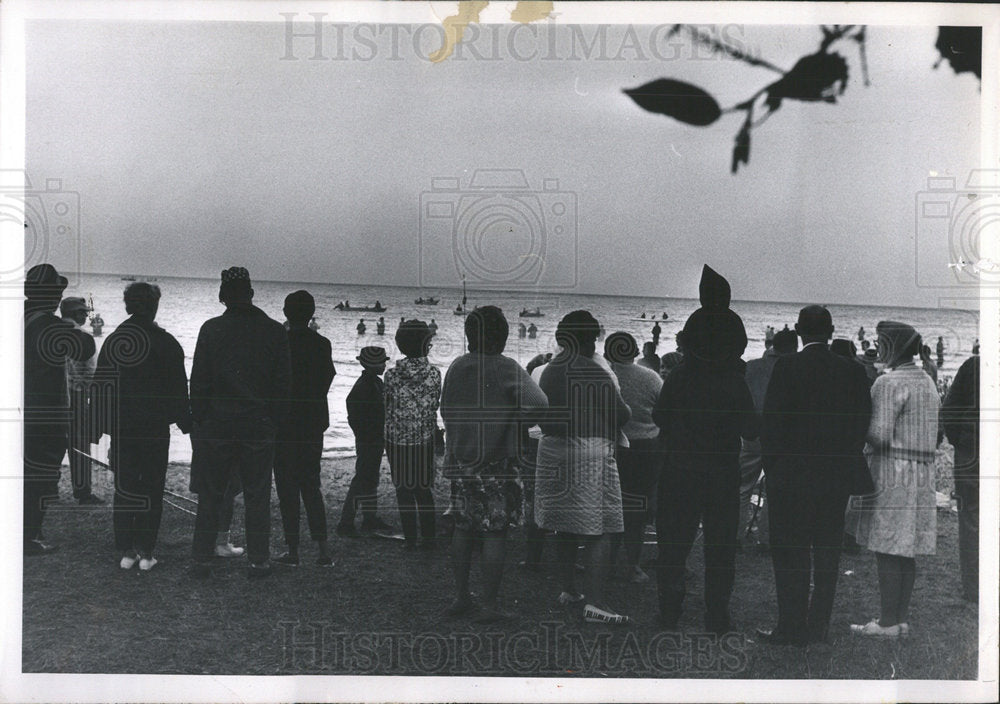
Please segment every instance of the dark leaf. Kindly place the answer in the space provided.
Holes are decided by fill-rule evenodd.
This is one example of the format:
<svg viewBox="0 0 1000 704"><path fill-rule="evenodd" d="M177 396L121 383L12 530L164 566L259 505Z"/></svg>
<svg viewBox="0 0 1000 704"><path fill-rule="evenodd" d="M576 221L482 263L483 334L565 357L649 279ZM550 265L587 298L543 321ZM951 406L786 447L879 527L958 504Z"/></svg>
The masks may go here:
<svg viewBox="0 0 1000 704"><path fill-rule="evenodd" d="M745 165L749 163L750 143L750 122L745 122L735 139L731 169L732 174L736 174L740 163Z"/></svg>
<svg viewBox="0 0 1000 704"><path fill-rule="evenodd" d="M981 27L940 26L936 47L942 58L948 60L955 73L972 72L981 79L982 51L982 31Z"/></svg>
<svg viewBox="0 0 1000 704"><path fill-rule="evenodd" d="M767 102L768 106L775 110L783 98L807 101L818 101L835 102L835 96L844 92L848 77L848 68L846 60L838 53L821 52L802 57L786 75L767 88L768 95Z"/></svg>
<svg viewBox="0 0 1000 704"><path fill-rule="evenodd" d="M623 91L641 107L650 112L666 115L690 125L705 126L714 123L721 114L720 106L712 96L697 86L670 79L658 79L637 88L627 89Z"/></svg>

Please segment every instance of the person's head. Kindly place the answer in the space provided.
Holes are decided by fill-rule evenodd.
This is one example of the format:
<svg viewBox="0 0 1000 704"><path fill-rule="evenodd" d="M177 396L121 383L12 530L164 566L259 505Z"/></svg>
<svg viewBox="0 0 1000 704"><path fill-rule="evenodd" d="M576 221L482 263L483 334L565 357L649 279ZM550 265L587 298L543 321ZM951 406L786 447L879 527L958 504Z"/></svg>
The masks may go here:
<svg viewBox="0 0 1000 704"><path fill-rule="evenodd" d="M568 353L586 356L592 356L596 349L595 344L600 331L600 325L590 312L585 310L577 310L569 313L562 318L556 328L555 337L556 343Z"/></svg>
<svg viewBox="0 0 1000 704"><path fill-rule="evenodd" d="M61 318L73 320L77 325L83 325L87 318L87 313L91 310L83 297L67 297L62 300L59 306Z"/></svg>
<svg viewBox="0 0 1000 704"><path fill-rule="evenodd" d="M805 344L816 342L827 342L831 338L834 331L834 327L830 313L823 305L810 305L801 309L795 327L795 331ZM783 330L788 330L787 324Z"/></svg>
<svg viewBox="0 0 1000 704"><path fill-rule="evenodd" d="M252 301L254 293L247 268L234 266L222 271L219 295L219 300L227 306L238 305L247 305Z"/></svg>
<svg viewBox="0 0 1000 704"><path fill-rule="evenodd" d="M291 326L306 326L315 313L315 302L313 296L304 290L299 290L287 295L284 302L283 311L285 316Z"/></svg>
<svg viewBox="0 0 1000 704"><path fill-rule="evenodd" d="M798 348L798 337L793 331L786 329L777 332L773 337L772 346L775 352L780 355L791 354L795 353Z"/></svg>
<svg viewBox="0 0 1000 704"><path fill-rule="evenodd" d="M632 364L638 355L638 347L635 338L629 333L622 331L612 333L604 340L604 356L609 362L619 364Z"/></svg>
<svg viewBox="0 0 1000 704"><path fill-rule="evenodd" d="M509 333L509 325L501 309L495 306L489 305L476 308L465 319L464 330L468 345L469 352L488 354L499 354L503 352Z"/></svg>
<svg viewBox="0 0 1000 704"><path fill-rule="evenodd" d="M921 337L913 327L907 324L895 321L880 321L876 327L878 338L878 360L891 369L905 363L912 362L914 356L919 356L922 344Z"/></svg>
<svg viewBox="0 0 1000 704"><path fill-rule="evenodd" d="M676 350L683 353L684 347L684 333L683 329L677 332L675 336L675 340Z"/></svg>
<svg viewBox="0 0 1000 704"><path fill-rule="evenodd" d="M862 349L863 352L867 352L871 347L871 343L870 341L866 339L861 341L861 345Z"/></svg>
<svg viewBox="0 0 1000 704"><path fill-rule="evenodd" d="M60 275L56 269L49 263L34 265L25 273L24 292L28 305L33 308L50 311L55 310L68 284L68 279Z"/></svg>
<svg viewBox="0 0 1000 704"><path fill-rule="evenodd" d="M388 357L384 348L380 346L367 346L362 348L356 359L360 362L363 370L380 376L385 370Z"/></svg>
<svg viewBox="0 0 1000 704"><path fill-rule="evenodd" d="M161 295L159 287L155 284L144 282L129 283L124 292L124 299L126 311L129 315L140 315L152 318L156 316Z"/></svg>
<svg viewBox="0 0 1000 704"><path fill-rule="evenodd" d="M401 322L395 334L395 341L398 348L403 355L408 358L426 357L431 346L431 334L426 322L419 320L413 319Z"/></svg>
<svg viewBox="0 0 1000 704"><path fill-rule="evenodd" d="M839 338L832 341L830 345L830 351L834 354L850 360L856 360L856 354L853 348L853 344L848 339Z"/></svg>
<svg viewBox="0 0 1000 704"><path fill-rule="evenodd" d="M652 341L648 341L643 344L642 351L642 356L647 359L657 357L656 352L656 346Z"/></svg>

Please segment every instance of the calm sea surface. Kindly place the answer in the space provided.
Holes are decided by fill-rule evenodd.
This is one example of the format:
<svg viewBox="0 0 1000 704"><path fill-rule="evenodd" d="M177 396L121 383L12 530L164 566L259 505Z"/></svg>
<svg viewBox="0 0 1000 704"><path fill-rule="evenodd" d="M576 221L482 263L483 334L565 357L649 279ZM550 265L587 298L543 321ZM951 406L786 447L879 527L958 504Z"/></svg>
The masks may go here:
<svg viewBox="0 0 1000 704"><path fill-rule="evenodd" d="M346 422L345 397L361 372L356 356L363 345L384 345L393 361L400 357L392 338L401 317L435 321L439 327L429 359L444 372L451 360L464 352L463 317L452 314L461 297L461 290L426 290L404 287L254 282L255 304L276 320L283 321L282 306L285 295L297 289L306 289L316 298L319 332L331 340L337 373L329 397L332 421L324 439L325 456L342 456L354 453L353 436ZM506 313L512 329L505 353L524 364L539 352L552 351L555 326L563 314L581 308L590 310L609 333L620 330L632 333L640 343L651 339L652 317L659 319L662 330L658 353L674 350L674 336L698 305L697 300L561 294L483 292L468 291L468 305L498 304ZM946 349L942 376L951 376L970 353L978 334L978 312L947 309L922 309L829 305L837 331L835 336L854 339L861 325L871 339L879 319L900 320L914 325L933 349L938 336L943 336ZM224 308L218 301L218 282L214 280L162 277L155 281L163 291L157 322L176 337L184 349L189 374L198 331L204 321L223 312ZM758 357L763 353L765 326L793 327L800 304L735 301L731 307L742 317L750 340L744 359ZM127 282L117 275L83 275L78 289L68 290L65 295L92 296L96 310L105 320L104 338L97 338L98 345L126 316L121 294ZM377 314L343 313L333 307L344 298L356 306L371 306L377 299L389 309L384 313L386 328L385 336L376 335ZM190 458L190 441L175 430L170 452L172 461L187 462ZM519 339L517 327L519 322L538 326L537 339ZM545 316L518 320L518 311L538 306ZM415 305L415 298L436 296L441 299L437 306ZM360 336L355 329L362 318L367 332ZM106 454L107 437L98 455Z"/></svg>

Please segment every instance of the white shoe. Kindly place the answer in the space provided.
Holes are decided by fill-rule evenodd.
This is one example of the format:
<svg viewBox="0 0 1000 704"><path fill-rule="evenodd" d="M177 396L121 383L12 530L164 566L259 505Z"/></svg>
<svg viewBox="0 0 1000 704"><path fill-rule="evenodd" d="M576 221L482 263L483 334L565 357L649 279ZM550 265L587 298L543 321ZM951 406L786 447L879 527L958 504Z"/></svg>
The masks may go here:
<svg viewBox="0 0 1000 704"><path fill-rule="evenodd" d="M902 630L899 624L888 627L881 627L876 619L873 620L864 625L856 624L852 624L851 629L853 633L864 636L880 638L899 638Z"/></svg>
<svg viewBox="0 0 1000 704"><path fill-rule="evenodd" d="M124 570L129 570L135 565L139 558L134 553L130 555L126 553L122 557L120 561L120 568Z"/></svg>
<svg viewBox="0 0 1000 704"><path fill-rule="evenodd" d="M585 597L583 594L578 593L574 594L563 590L558 597L558 602L562 605L567 605L582 602Z"/></svg>
<svg viewBox="0 0 1000 704"><path fill-rule="evenodd" d="M226 558L239 557L244 554L244 548L234 546L230 543L220 544L215 546L215 556Z"/></svg>
<svg viewBox="0 0 1000 704"><path fill-rule="evenodd" d="M908 623L899 623L898 625L900 630L899 635L900 638L908 638L910 635L910 629Z"/></svg>
<svg viewBox="0 0 1000 704"><path fill-rule="evenodd" d="M149 558L141 558L139 561L139 567L140 571L148 572L154 568L158 562L155 557L150 556Z"/></svg>

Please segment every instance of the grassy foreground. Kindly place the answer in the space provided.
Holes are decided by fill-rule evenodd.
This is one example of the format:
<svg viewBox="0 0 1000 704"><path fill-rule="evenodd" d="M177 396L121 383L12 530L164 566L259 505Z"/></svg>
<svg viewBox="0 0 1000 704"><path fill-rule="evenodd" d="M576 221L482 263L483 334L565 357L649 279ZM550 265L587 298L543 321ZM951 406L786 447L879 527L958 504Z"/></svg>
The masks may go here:
<svg viewBox="0 0 1000 704"><path fill-rule="evenodd" d="M869 641L851 635L848 625L878 615L878 596L874 555L843 556L830 643L802 649L755 644L753 628L773 625L776 614L773 575L768 555L740 554L731 609L737 631L720 639L701 633L701 544L692 552L689 594L681 634L660 632L655 620L655 581L640 586L617 580L609 594L634 623L626 628L585 624L576 612L555 602L560 590L551 565L536 574L516 567L523 554L523 532L512 532L502 593L510 621L484 626L438 616L453 596L446 547L405 555L397 541L368 538L349 540L331 536L353 469L353 460L324 460L324 483L335 568L316 567L312 545L303 545L301 567L280 569L262 581L247 580L244 560L220 560L211 578L200 582L187 575L193 517L166 506L157 554L160 564L149 574L120 570L113 547L110 508L77 508L64 475L60 502L47 513L44 534L61 548L58 554L24 561L23 672L65 673L258 674L369 674L635 677L970 679L976 678L978 609L960 599L956 513L940 510L937 555L919 558L911 618L912 638L899 642ZM384 465L379 515L398 525L387 469ZM187 467L170 466L167 489L187 495ZM277 500L273 497L272 552L282 550ZM107 475L95 469L95 494L111 499ZM439 514L446 503L446 486L438 480ZM241 532L243 508L238 504L236 526ZM477 565L473 565L473 590L478 589Z"/></svg>

